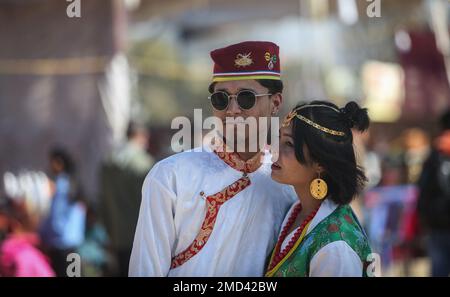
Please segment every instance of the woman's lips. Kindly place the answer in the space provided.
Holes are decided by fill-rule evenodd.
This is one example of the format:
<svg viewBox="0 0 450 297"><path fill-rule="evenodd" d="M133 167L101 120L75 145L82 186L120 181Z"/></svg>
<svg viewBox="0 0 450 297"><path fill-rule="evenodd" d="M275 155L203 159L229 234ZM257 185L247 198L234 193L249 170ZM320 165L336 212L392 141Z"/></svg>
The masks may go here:
<svg viewBox="0 0 450 297"><path fill-rule="evenodd" d="M277 163L273 163L271 167L272 170L280 170L281 168Z"/></svg>

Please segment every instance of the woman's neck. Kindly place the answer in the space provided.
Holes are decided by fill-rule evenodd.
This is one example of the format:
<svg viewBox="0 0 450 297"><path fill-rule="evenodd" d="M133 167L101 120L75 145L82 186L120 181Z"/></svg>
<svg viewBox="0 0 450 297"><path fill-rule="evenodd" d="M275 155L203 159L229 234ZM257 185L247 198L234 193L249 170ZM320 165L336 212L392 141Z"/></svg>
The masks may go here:
<svg viewBox="0 0 450 297"><path fill-rule="evenodd" d="M301 202L302 208L301 214L305 216L307 216L313 212L315 210L321 205L322 200L315 199L311 194L309 189L309 185L294 185L294 188L298 198Z"/></svg>

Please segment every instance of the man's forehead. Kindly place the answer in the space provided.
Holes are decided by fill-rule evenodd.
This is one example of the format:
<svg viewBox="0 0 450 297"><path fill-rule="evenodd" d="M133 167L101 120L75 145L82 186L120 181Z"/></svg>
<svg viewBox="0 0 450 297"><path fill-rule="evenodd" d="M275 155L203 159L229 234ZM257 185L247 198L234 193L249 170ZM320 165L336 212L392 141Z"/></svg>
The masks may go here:
<svg viewBox="0 0 450 297"><path fill-rule="evenodd" d="M247 89L254 90L262 88L262 86L255 80L235 80L237 81L218 82L215 84L214 89L217 90L228 90L233 91Z"/></svg>

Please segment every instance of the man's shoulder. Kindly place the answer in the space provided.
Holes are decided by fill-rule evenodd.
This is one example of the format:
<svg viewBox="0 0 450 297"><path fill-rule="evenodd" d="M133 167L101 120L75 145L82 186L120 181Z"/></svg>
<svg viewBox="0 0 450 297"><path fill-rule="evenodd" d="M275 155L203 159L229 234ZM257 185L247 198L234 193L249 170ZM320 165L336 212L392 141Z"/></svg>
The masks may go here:
<svg viewBox="0 0 450 297"><path fill-rule="evenodd" d="M212 161L216 158L215 154L208 150L200 147L201 148L197 148L174 154L159 161L155 164L150 172L155 171L172 171L179 172L185 169L197 168L203 166L201 165L206 165Z"/></svg>
<svg viewBox="0 0 450 297"><path fill-rule="evenodd" d="M172 155L163 159L156 163L156 164L160 164L160 166L182 165L182 164L187 163L195 163L201 160L208 159L214 156L214 154L210 151L201 147L197 148L196 148L178 153Z"/></svg>

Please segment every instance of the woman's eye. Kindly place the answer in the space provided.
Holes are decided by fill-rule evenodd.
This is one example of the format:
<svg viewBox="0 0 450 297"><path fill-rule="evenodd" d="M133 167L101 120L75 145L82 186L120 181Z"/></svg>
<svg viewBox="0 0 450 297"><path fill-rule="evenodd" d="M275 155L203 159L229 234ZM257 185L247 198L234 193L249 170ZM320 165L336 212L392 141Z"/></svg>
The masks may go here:
<svg viewBox="0 0 450 297"><path fill-rule="evenodd" d="M286 141L285 144L289 147L293 147L293 143L289 141Z"/></svg>

